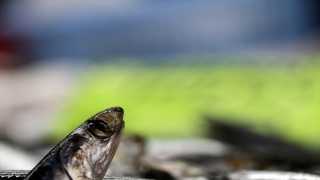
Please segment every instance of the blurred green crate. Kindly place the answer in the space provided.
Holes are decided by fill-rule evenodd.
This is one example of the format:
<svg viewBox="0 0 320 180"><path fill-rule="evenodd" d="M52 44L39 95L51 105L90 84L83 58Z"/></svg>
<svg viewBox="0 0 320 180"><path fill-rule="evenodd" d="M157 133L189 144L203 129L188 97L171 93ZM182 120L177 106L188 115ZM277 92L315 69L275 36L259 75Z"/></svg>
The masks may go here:
<svg viewBox="0 0 320 180"><path fill-rule="evenodd" d="M122 106L125 111L126 133L138 133L150 137L198 137L204 135L206 127L203 120L203 116L207 115L230 118L241 123L252 125L258 132L275 134L285 139L295 143L306 145L319 149L320 125L320 77L319 56L306 63L291 65L272 65L266 66L225 63L197 64L139 65L105 64L89 68L79 80L72 96L65 104L55 119L52 133L55 140L61 139L88 117L99 111L112 106Z"/></svg>

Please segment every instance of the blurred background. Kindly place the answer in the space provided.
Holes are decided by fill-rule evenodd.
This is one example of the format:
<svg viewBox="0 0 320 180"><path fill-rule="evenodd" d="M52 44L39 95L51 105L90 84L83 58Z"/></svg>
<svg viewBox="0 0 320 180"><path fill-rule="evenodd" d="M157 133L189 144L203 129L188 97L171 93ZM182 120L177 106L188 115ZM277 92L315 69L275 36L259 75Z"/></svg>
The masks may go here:
<svg viewBox="0 0 320 180"><path fill-rule="evenodd" d="M319 152L320 148L320 16L319 2L315 0L304 1L300 0L222 1L149 1L130 1L0 1L0 140L4 144L0 146L0 159L4 159L11 153L19 159L18 152L33 152L25 155L26 163L0 162L0 169L30 169L41 157L36 154L43 147L53 146L89 117L102 110L114 106L120 106L125 109L126 135L137 134L147 138L175 139L206 138L213 131L205 120L209 117L226 123L243 125L262 135L271 135L282 141Z"/></svg>

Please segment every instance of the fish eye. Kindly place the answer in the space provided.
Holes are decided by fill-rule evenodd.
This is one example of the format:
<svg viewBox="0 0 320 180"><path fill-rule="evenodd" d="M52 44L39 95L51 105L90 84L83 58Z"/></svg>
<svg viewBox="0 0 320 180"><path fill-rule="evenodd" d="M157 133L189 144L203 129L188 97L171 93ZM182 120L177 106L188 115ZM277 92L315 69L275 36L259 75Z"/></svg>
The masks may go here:
<svg viewBox="0 0 320 180"><path fill-rule="evenodd" d="M113 132L108 125L108 124L100 120L96 120L94 121L90 121L88 124L88 128L89 132L97 138L102 139L110 137L113 133Z"/></svg>

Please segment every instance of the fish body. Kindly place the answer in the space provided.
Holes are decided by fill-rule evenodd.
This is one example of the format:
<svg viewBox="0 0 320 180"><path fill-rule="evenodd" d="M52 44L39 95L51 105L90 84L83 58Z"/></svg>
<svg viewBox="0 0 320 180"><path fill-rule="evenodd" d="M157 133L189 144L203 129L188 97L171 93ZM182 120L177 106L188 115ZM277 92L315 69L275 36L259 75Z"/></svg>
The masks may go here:
<svg viewBox="0 0 320 180"><path fill-rule="evenodd" d="M124 112L122 108L118 107L113 107L100 112L90 118L72 132L52 149L26 176L24 180L102 180L110 164L120 142L124 129L124 125L123 116Z"/></svg>

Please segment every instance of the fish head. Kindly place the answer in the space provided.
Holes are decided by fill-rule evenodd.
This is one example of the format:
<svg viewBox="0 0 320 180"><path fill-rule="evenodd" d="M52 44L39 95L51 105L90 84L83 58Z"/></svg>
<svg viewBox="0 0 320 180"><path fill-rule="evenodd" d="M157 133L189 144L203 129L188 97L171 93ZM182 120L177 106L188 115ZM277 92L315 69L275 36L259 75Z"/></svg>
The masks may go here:
<svg viewBox="0 0 320 180"><path fill-rule="evenodd" d="M121 140L124 130L124 123L123 118L124 112L121 107L113 107L100 112L88 119L82 126L78 132L75 131L72 139L76 140L70 144L74 144L72 148L72 153L65 153L70 154L69 158L63 158L68 160L67 164L65 167L66 171L72 179L103 179L104 176L113 158ZM72 145L68 145L69 147Z"/></svg>

